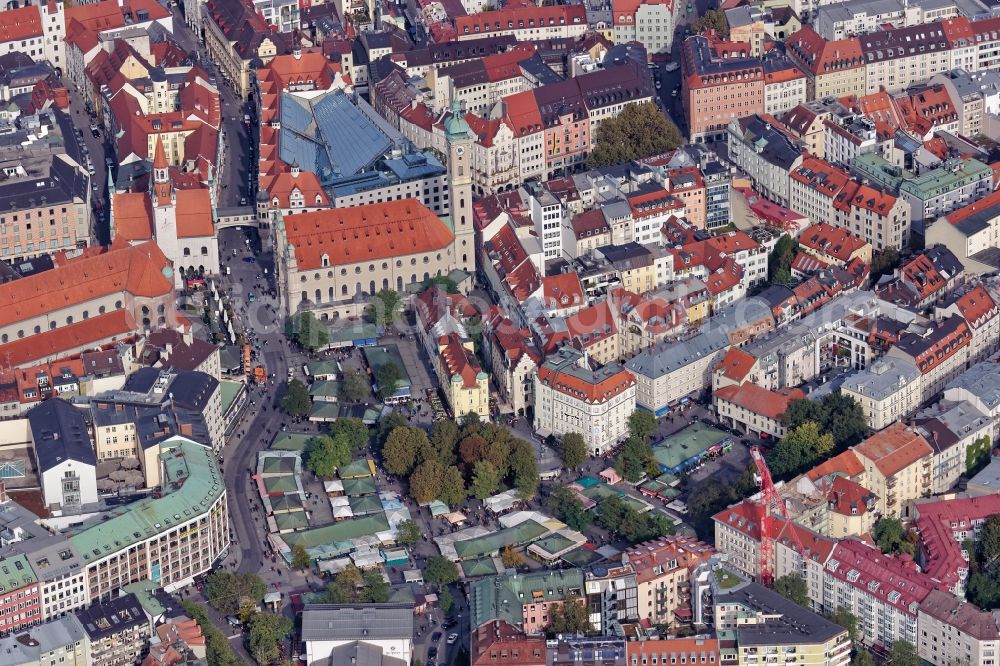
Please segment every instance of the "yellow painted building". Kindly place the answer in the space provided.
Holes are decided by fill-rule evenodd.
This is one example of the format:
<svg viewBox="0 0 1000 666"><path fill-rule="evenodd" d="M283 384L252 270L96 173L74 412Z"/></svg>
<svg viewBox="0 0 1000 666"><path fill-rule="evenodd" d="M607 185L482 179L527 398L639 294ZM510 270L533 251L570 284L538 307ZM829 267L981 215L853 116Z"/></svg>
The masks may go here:
<svg viewBox="0 0 1000 666"><path fill-rule="evenodd" d="M437 375L453 414L457 418L472 412L476 414L483 420L489 420L489 388L488 375L481 367L474 353L474 347L471 339L462 340L457 333L450 333L439 341L436 368Z"/></svg>

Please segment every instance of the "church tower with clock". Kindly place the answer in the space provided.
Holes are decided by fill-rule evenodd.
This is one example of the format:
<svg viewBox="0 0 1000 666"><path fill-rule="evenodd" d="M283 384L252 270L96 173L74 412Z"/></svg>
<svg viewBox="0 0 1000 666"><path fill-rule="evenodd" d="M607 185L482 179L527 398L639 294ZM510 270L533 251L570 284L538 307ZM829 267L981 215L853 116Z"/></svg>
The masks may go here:
<svg viewBox="0 0 1000 666"><path fill-rule="evenodd" d="M472 214L472 194L471 151L473 135L464 117L460 102L456 100L452 105L450 118L445 123L446 137L448 148L449 200L454 237L453 246L454 268L473 274L476 269L475 235ZM471 279L463 283L471 288Z"/></svg>

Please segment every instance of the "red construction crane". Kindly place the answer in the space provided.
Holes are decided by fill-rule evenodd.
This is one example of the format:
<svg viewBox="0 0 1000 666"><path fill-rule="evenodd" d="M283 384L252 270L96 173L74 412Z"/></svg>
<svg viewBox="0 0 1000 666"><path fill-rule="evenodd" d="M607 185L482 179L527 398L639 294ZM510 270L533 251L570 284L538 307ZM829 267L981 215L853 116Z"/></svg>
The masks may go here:
<svg viewBox="0 0 1000 666"><path fill-rule="evenodd" d="M772 588L774 579L774 541L777 536L774 518L778 512L787 524L791 522L784 501L774 487L773 481L760 447L751 447L751 456L756 467L761 492L759 499L753 501L759 508L761 536L759 568L761 583ZM789 530L798 552L804 557L805 549L796 530Z"/></svg>

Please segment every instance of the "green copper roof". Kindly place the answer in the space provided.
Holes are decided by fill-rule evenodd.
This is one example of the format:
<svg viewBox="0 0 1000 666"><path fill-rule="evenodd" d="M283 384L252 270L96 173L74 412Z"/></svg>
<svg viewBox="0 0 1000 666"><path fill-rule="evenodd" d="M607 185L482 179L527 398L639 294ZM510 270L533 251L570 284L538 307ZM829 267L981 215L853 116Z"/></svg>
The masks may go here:
<svg viewBox="0 0 1000 666"><path fill-rule="evenodd" d="M208 510L226 489L211 449L186 438L175 436L161 444L160 460L163 467L162 496L147 498L115 509L97 521L86 523L69 537L85 563L93 562L193 519Z"/></svg>

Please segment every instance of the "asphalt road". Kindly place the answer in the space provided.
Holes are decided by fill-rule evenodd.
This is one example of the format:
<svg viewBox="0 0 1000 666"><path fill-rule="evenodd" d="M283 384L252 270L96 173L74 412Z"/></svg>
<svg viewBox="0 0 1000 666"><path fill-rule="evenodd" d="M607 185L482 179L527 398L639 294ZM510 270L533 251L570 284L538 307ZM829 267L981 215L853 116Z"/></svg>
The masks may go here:
<svg viewBox="0 0 1000 666"><path fill-rule="evenodd" d="M219 170L222 178L218 207L223 208L239 206L242 198L251 203L253 199L249 179L256 176L256 169L251 172L250 167L256 160L256 128L249 130L243 119L245 112L254 115L250 104L245 103L225 82L212 61L208 59L207 54L199 38L186 26L182 13L176 6L172 6L174 31L173 38L183 49L194 56L200 66L210 75L215 77L221 99L223 144Z"/></svg>

